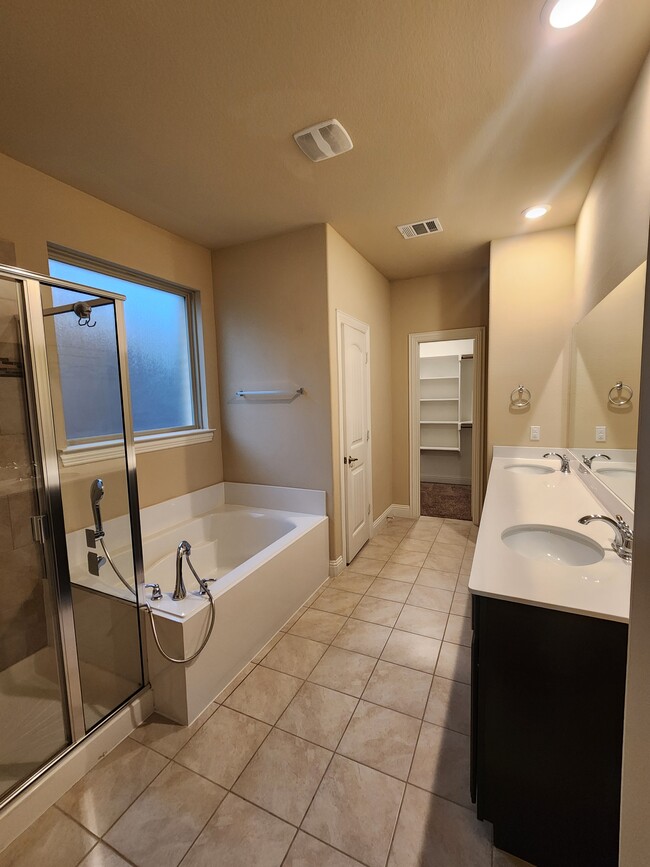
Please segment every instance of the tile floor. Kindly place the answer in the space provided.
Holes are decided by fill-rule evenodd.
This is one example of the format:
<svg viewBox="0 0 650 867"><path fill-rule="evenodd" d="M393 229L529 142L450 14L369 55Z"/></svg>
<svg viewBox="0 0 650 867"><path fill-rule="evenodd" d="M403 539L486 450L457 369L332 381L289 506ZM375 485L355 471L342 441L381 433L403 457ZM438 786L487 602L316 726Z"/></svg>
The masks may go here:
<svg viewBox="0 0 650 867"><path fill-rule="evenodd" d="M301 608L193 725L185 729L154 715L107 756L0 855L0 865L64 867L176 867L281 867L513 867L524 863L492 848L490 825L476 821L469 797L469 688L470 600L467 587L476 531L469 522L424 518L417 521L395 519L367 544L347 570L327 583Z"/></svg>

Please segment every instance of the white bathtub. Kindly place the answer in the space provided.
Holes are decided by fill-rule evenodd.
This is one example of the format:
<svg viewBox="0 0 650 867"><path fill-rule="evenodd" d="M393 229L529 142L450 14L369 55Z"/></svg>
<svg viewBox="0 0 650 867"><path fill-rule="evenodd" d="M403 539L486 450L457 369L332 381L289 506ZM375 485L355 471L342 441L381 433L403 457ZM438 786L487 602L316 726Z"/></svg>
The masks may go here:
<svg viewBox="0 0 650 867"><path fill-rule="evenodd" d="M166 651L173 656L188 656L199 646L209 621L208 599L201 595L193 575L184 561L183 575L188 594L184 600L174 601L176 548L183 539L190 543L192 564L201 577L217 579L209 584L217 614L213 633L201 656L188 666L173 665L159 654L151 634L148 616L143 614L150 676L156 710L184 724L191 722L328 576L329 564L327 523L324 493L225 483L141 511L146 583L159 583L164 598L152 602L150 588L145 592L155 612L157 629ZM106 563L97 578L87 572L85 538L82 530L67 537L73 580L78 585L122 599L134 600ZM133 571L129 547L124 544L128 530L123 518L105 522L105 542L117 566L130 581ZM262 509L249 504L255 501L265 503ZM303 513L290 506L312 510ZM283 508L268 508L274 503Z"/></svg>

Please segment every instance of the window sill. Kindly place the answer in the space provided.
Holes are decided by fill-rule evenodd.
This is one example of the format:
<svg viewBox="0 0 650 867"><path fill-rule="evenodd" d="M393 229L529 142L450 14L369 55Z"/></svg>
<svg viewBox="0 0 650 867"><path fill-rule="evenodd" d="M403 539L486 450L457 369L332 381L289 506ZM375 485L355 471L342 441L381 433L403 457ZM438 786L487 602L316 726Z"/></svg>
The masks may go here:
<svg viewBox="0 0 650 867"><path fill-rule="evenodd" d="M213 441L214 429L197 429L197 430L147 435L135 436L135 450L136 454L186 446ZM117 459L124 456L124 449L123 444L111 441L69 446L59 452L62 466L67 467L90 463L98 461Z"/></svg>

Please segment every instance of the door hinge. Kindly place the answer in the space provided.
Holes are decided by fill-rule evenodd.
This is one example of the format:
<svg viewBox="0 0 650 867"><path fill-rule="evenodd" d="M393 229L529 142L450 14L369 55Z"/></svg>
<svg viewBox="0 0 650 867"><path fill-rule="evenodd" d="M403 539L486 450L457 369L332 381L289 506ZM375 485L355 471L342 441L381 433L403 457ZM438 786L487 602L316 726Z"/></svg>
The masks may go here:
<svg viewBox="0 0 650 867"><path fill-rule="evenodd" d="M47 522L47 515L35 515L30 517L32 535L34 542L44 544L48 537Z"/></svg>
<svg viewBox="0 0 650 867"><path fill-rule="evenodd" d="M368 364L369 356L368 352L366 352L365 355L365 363Z"/></svg>
<svg viewBox="0 0 650 867"><path fill-rule="evenodd" d="M367 438L366 438L368 442L370 439L370 432L371 431L367 430Z"/></svg>
<svg viewBox="0 0 650 867"><path fill-rule="evenodd" d="M371 506L372 505L368 504L367 514L370 515L371 513Z"/></svg>

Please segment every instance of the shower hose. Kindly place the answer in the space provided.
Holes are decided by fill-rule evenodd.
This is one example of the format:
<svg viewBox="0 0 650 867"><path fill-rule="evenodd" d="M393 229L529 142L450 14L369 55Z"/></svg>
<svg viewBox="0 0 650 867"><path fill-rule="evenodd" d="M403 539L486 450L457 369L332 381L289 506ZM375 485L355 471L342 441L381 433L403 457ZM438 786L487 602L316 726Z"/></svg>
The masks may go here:
<svg viewBox="0 0 650 867"><path fill-rule="evenodd" d="M196 652L185 658L175 658L166 653L161 644L156 629L154 613L149 602L145 597L145 604L150 616L152 632L157 648L164 658L175 664L188 664L198 657L205 647L212 633L216 617L214 601L206 581L201 579L192 565L189 555L185 554L188 565L200 588L209 597L210 619L207 635ZM113 560L102 538L99 539L107 561L122 584L137 598L137 593L120 572Z"/></svg>

